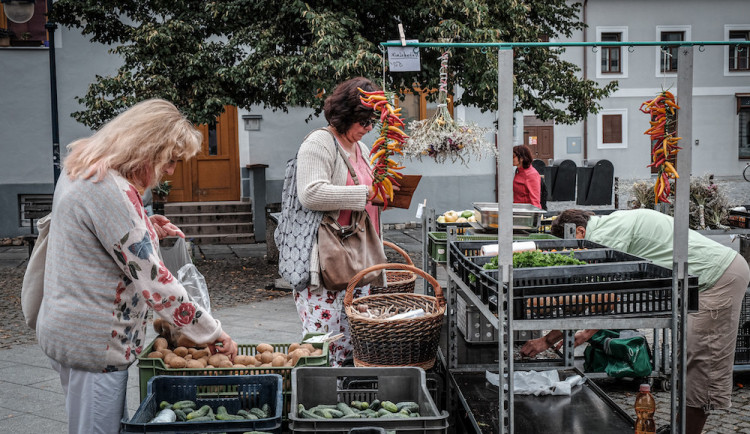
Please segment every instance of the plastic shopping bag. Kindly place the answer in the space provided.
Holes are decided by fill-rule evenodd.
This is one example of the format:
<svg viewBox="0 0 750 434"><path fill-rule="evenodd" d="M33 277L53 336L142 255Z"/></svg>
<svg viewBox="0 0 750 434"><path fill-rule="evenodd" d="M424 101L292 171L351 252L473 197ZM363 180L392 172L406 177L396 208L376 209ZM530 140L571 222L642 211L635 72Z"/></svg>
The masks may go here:
<svg viewBox="0 0 750 434"><path fill-rule="evenodd" d="M169 248L160 248L162 260L165 266L173 275L177 275L178 270L187 264L192 264L192 259L185 239L181 237L176 237L176 240L173 246Z"/></svg>
<svg viewBox="0 0 750 434"><path fill-rule="evenodd" d="M200 273L195 265L189 262L177 271L177 278L182 284L192 299L209 313L210 313L210 300L206 282L204 276Z"/></svg>

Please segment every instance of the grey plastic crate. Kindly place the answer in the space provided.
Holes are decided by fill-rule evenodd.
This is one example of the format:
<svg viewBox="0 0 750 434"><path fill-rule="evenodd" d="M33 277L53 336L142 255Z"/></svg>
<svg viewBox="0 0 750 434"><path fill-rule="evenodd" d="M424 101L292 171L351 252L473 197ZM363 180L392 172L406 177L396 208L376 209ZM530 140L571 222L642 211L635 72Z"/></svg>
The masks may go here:
<svg viewBox="0 0 750 434"><path fill-rule="evenodd" d="M430 395L426 383L426 376L424 370L416 367L352 368L306 368L302 367L292 370L292 404L288 419L290 431L294 433L311 432L337 434L347 434L354 428L376 427L398 434L405 433L448 433L448 412L440 412ZM375 399L388 400L393 402L414 401L420 405L420 416L403 419L384 418L346 419L308 419L300 417L297 412L298 404L302 404L307 408L322 404L349 403L354 400L366 401L370 402ZM356 388L348 388L344 385L358 379L364 379L376 386L370 389Z"/></svg>

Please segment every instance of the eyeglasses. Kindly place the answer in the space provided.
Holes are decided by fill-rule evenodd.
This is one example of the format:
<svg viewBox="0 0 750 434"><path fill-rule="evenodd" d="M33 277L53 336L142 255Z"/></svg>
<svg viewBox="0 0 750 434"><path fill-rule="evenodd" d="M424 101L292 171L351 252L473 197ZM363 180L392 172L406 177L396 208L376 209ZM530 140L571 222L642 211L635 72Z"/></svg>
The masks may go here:
<svg viewBox="0 0 750 434"><path fill-rule="evenodd" d="M372 118L371 119L359 121L359 124L364 128L366 128L370 126L374 126L378 121L378 119Z"/></svg>

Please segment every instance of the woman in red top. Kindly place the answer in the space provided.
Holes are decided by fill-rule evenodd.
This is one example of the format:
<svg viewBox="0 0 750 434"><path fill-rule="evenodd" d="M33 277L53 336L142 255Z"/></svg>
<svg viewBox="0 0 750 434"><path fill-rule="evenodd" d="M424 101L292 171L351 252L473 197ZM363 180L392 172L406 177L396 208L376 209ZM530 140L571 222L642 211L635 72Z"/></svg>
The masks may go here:
<svg viewBox="0 0 750 434"><path fill-rule="evenodd" d="M531 204L538 208L542 208L541 203L541 178L538 172L531 164L533 159L530 151L528 147L524 145L518 145L513 148L513 165L517 167L513 182L513 202L518 203Z"/></svg>

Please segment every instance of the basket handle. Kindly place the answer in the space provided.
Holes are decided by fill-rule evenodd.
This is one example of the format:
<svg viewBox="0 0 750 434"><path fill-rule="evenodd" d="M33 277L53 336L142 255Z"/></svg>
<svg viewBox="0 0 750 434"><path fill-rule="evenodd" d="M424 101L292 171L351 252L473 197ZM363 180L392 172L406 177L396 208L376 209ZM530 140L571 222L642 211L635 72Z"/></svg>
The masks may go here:
<svg viewBox="0 0 750 434"><path fill-rule="evenodd" d="M384 247L388 247L394 250L402 256L406 261L407 265L409 265L414 266L413 262L409 256L407 252L394 243L384 240L383 243Z"/></svg>
<svg viewBox="0 0 750 434"><path fill-rule="evenodd" d="M411 265L392 263L383 263L374 265L363 270L358 273L350 280L346 290L346 294L344 300L344 306L350 306L353 300L354 293L354 289L361 279L366 275L371 272L384 269L398 269L410 271L415 273L426 279L430 283L434 290L437 301L440 306L445 305L445 300L442 289L436 279L422 270Z"/></svg>

